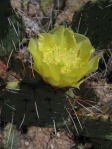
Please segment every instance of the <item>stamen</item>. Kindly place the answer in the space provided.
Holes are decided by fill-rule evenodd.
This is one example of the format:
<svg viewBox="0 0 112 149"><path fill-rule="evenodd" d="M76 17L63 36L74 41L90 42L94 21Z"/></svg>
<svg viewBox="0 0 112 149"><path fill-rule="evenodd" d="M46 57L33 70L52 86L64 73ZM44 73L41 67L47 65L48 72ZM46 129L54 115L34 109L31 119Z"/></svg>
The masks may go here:
<svg viewBox="0 0 112 149"><path fill-rule="evenodd" d="M81 68L80 67L81 63L81 59L77 57L76 53L77 52L72 49L65 49L67 48L62 49L59 47L58 47L55 45L54 47L45 51L44 50L43 57L43 61L48 64L52 64L52 63L57 65L60 69L60 71L63 75L63 73L68 73L74 70L75 69Z"/></svg>

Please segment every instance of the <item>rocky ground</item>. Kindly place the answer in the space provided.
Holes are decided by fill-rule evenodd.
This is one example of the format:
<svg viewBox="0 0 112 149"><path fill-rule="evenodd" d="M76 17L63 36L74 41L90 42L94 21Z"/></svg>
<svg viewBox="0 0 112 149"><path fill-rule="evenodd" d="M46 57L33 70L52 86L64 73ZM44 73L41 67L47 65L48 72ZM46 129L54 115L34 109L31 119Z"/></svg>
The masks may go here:
<svg viewBox="0 0 112 149"><path fill-rule="evenodd" d="M1 122L0 137L0 148L3 149L3 148L10 149L64 149L94 149L94 147L93 143L89 137L85 136L86 137L83 136L77 137L76 132L72 131L68 131L64 129L61 129L55 130L55 128L49 128L35 127L33 126L23 129L19 132L15 127L10 124L6 125ZM24 20L26 29L27 37L36 37L39 32L43 32L49 30L49 26L52 25L52 21L54 21L54 26L58 26L60 24L66 24L70 26L72 22L72 18L75 11L77 11L81 4L86 2L89 0L65 0L63 3L57 0L57 1L56 5L55 3L49 4L48 8L43 9L40 5L38 0L31 0L27 1L17 0L11 0L11 3L14 8L18 12L21 14ZM111 107L108 106L111 105L111 99L112 95L110 93L112 89L111 84L108 84L105 78L102 79L102 77L100 73L99 76L97 76L93 77L93 80L89 80L86 84L86 93L88 91L91 95L91 91L90 88L94 89L95 95L102 100L97 104L94 104L98 110L94 110L94 106L90 107L89 112L83 108L78 112L77 113L80 118L83 117L98 120L97 118L105 120L112 121L111 112ZM98 115L94 116L93 117L94 114L90 112L92 109ZM106 112L110 111L109 114L100 114L105 110ZM77 93L77 98L81 95L83 94L84 95L83 90L82 93ZM84 98L88 98L86 99L89 100L88 95L87 96L85 95L84 97L82 96L80 100ZM55 15L55 21L53 20L52 19L52 15ZM14 134L16 134L17 141L15 142L14 137L15 139ZM6 146L8 140L10 140L9 146ZM6 130L9 128L9 132L8 135ZM27 57L27 53L26 51L24 56ZM43 26L42 22L46 22ZM101 110L98 112L95 111ZM89 89L87 89L88 85ZM9 136L9 138L7 137L5 136ZM88 106L87 104L84 105ZM1 113L1 108L0 111ZM73 126L68 126L71 127Z"/></svg>

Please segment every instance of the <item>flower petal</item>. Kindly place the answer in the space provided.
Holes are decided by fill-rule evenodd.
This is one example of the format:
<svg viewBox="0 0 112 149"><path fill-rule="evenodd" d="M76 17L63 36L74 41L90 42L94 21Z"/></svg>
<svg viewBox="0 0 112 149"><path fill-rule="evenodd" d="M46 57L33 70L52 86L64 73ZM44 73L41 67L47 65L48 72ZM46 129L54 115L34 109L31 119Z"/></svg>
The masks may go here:
<svg viewBox="0 0 112 149"><path fill-rule="evenodd" d="M62 48L64 49L65 48L69 50L71 48L73 48L73 50L76 46L76 41L74 36L74 32L70 29L66 28L63 27L65 26L61 26L57 27L50 31L49 33L53 35L55 39L56 43L56 45L58 45Z"/></svg>
<svg viewBox="0 0 112 149"><path fill-rule="evenodd" d="M66 47L68 50L71 49L75 50L77 45L76 42L74 35L74 33L71 29L67 28L66 27L64 34L67 45L66 43Z"/></svg>
<svg viewBox="0 0 112 149"><path fill-rule="evenodd" d="M52 35L48 33L41 33L37 35L39 36L38 40L38 45L40 50L44 52L45 51L49 50L49 49L54 47L55 43L55 41Z"/></svg>
<svg viewBox="0 0 112 149"><path fill-rule="evenodd" d="M35 56L35 55L37 51L37 46L36 41L32 38L31 38L29 43L28 48L31 54Z"/></svg>
<svg viewBox="0 0 112 149"><path fill-rule="evenodd" d="M84 64L79 70L79 71L76 72L75 70L74 73L77 73L77 77L75 81L76 84L76 80L78 82L79 81L85 76L92 72L96 71L98 68L99 56L98 55L94 57L93 57L90 61ZM76 78L76 74L74 76L73 74L73 78L75 76Z"/></svg>
<svg viewBox="0 0 112 149"><path fill-rule="evenodd" d="M83 41L79 48L78 56L81 60L83 62L87 62L90 58L94 51L94 49L90 42L88 38L87 39Z"/></svg>
<svg viewBox="0 0 112 149"><path fill-rule="evenodd" d="M63 37L63 33L65 29L65 27L61 25L61 26L56 27L50 31L48 32L53 35L62 35ZM58 36L58 37L59 37L60 36Z"/></svg>
<svg viewBox="0 0 112 149"><path fill-rule="evenodd" d="M98 68L99 61L100 59L98 55L95 56L89 61L88 66L88 72L87 70L86 75L97 70Z"/></svg>
<svg viewBox="0 0 112 149"><path fill-rule="evenodd" d="M74 33L74 34L76 41L77 45L78 44L82 42L87 39L87 37L83 35L78 33Z"/></svg>
<svg viewBox="0 0 112 149"><path fill-rule="evenodd" d="M67 44L65 40L64 33L65 29L64 26L60 26L55 28L49 32L53 37L55 41L55 45L58 45L56 46L60 45L58 46L63 49L66 48L66 44Z"/></svg>
<svg viewBox="0 0 112 149"><path fill-rule="evenodd" d="M42 60L43 55L41 51L40 51L36 42L34 39L31 39L29 43L29 44L28 48L33 57L35 65L37 62L39 65Z"/></svg>
<svg viewBox="0 0 112 149"><path fill-rule="evenodd" d="M70 87L74 82L75 78L70 77L64 74L65 75L61 75L60 86L61 87Z"/></svg>
<svg viewBox="0 0 112 149"><path fill-rule="evenodd" d="M49 66L45 63L43 62L41 67L42 69L42 75L44 80L50 84L54 86L59 86L60 80L59 69L56 65L52 64L49 64Z"/></svg>

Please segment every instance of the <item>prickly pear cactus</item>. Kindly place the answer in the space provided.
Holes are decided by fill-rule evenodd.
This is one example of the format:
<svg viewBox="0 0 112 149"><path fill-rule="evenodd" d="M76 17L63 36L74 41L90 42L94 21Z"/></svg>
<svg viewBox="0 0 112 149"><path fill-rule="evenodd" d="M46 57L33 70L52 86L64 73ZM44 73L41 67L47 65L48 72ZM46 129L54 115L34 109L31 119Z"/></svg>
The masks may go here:
<svg viewBox="0 0 112 149"><path fill-rule="evenodd" d="M104 149L111 148L112 144L112 126L111 128L112 120L112 105L111 94L110 94L112 90L111 88L111 84L109 85L102 81L96 82L92 82L91 80L86 82L80 87L80 91L77 92L76 90L75 95L75 101L79 101L82 106L81 105L77 111L77 115L79 119L82 126L83 130L81 128L78 121L77 120L76 116L73 114L73 118L77 127L79 133L79 137L81 135L85 140L86 138L90 139L95 149ZM73 125L69 128L72 128L72 131L76 131Z"/></svg>
<svg viewBox="0 0 112 149"><path fill-rule="evenodd" d="M10 1L5 0L1 0L0 3L0 17L1 21L0 26L0 57L7 55L14 49L16 48L17 44L19 44L24 36L25 32L25 29L22 18L18 15L20 14L16 14L10 4Z"/></svg>
<svg viewBox="0 0 112 149"><path fill-rule="evenodd" d="M74 17L73 15L73 20L72 29L76 32L80 32L78 33L84 34L89 38L93 45L96 49L100 49L112 48L112 1L110 0L98 0L96 1L90 1L84 4L79 10L80 11L75 12Z"/></svg>
<svg viewBox="0 0 112 149"><path fill-rule="evenodd" d="M50 126L54 127L65 126L65 122L68 116L68 114L64 107L64 106L68 107L68 103L65 97L64 91L62 90L55 89L47 84L44 83L38 75L37 73L34 75L37 75L35 79L34 80L31 76L31 71L28 67L27 72L27 74L24 79L22 79L17 85L16 81L15 83L9 83L7 84L5 92L3 91L2 95L0 95L0 103L2 106L1 117L0 117L2 121L11 123L13 117L13 123L17 125L16 126L20 128L23 126L32 126L30 125L37 126L41 126L46 127L44 126L50 127ZM16 66L17 68L17 64L15 61Z"/></svg>
<svg viewBox="0 0 112 149"><path fill-rule="evenodd" d="M50 86L48 86L45 84L38 83L38 81L36 80L34 81L37 83L37 87L32 87L32 85L25 85L24 83L20 85L20 91L10 90L5 94L2 97L1 95L2 103L2 120L9 122L11 122L12 116L12 110L14 113L14 124L15 124L20 127L23 126L29 126L33 125L38 126L53 126L55 122L56 126L60 126L64 123L63 119L66 119L67 114L65 108L64 110L64 105L68 103L67 102L64 96L62 91L57 91L53 90ZM22 125L22 121L23 119L23 123Z"/></svg>
<svg viewBox="0 0 112 149"><path fill-rule="evenodd" d="M95 149L100 149L98 148L104 149L111 148L112 144L112 128L111 126L112 122L112 118L111 114L112 108L111 109L112 102L110 101L106 103L103 105L102 103L102 106L96 105L94 105L104 113L99 112L93 107L94 108L90 107L88 109L94 112L92 113L83 109L78 110L77 114L80 119L81 125L82 123L83 131L81 129L78 122L76 120L76 125L79 132L79 134L80 134L86 138L86 137L90 138L91 141Z"/></svg>

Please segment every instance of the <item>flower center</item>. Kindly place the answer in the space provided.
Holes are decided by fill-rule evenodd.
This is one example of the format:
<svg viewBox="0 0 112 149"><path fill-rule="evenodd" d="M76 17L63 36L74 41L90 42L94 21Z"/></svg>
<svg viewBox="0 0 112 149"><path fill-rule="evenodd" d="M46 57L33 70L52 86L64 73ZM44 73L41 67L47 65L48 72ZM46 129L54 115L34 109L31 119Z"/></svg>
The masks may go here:
<svg viewBox="0 0 112 149"><path fill-rule="evenodd" d="M62 49L59 47L55 46L51 49L46 50L48 51L44 51L43 56L43 61L48 64L53 63L51 64L56 64L60 69L61 73L68 73L75 69L78 69L80 66L81 59L77 57L77 54L75 50L71 49L65 49L67 48Z"/></svg>

